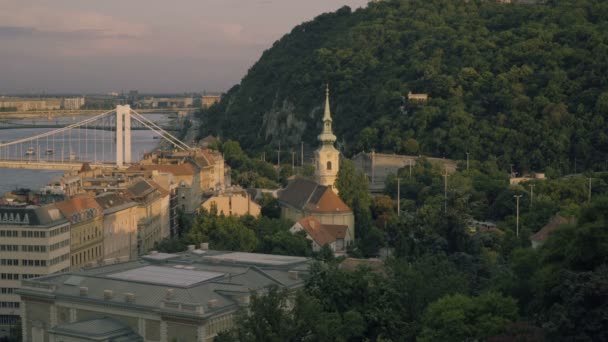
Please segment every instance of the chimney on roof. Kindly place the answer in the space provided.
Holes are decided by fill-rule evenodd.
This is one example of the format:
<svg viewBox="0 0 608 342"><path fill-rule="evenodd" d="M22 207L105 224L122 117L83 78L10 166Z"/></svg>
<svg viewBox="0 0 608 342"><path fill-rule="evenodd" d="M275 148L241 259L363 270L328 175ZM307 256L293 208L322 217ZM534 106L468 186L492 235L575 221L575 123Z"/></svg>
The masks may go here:
<svg viewBox="0 0 608 342"><path fill-rule="evenodd" d="M153 251L150 251L149 255L157 255L158 253L159 252L155 250L151 250Z"/></svg>
<svg viewBox="0 0 608 342"><path fill-rule="evenodd" d="M104 290L104 299L107 300L111 300L113 297L113 291L111 290Z"/></svg>
<svg viewBox="0 0 608 342"><path fill-rule="evenodd" d="M195 250L195 245L188 245L188 251L191 252Z"/></svg>
<svg viewBox="0 0 608 342"><path fill-rule="evenodd" d="M288 275L289 279L296 280L300 279L299 278L299 272L294 270L290 270L289 272L288 270Z"/></svg>
<svg viewBox="0 0 608 342"><path fill-rule="evenodd" d="M171 300L173 297L174 293L174 289L169 288L167 289L166 290L165 295L165 299L167 300Z"/></svg>
<svg viewBox="0 0 608 342"><path fill-rule="evenodd" d="M200 248L203 250L208 250L209 248L209 243L205 242L200 244Z"/></svg>
<svg viewBox="0 0 608 342"><path fill-rule="evenodd" d="M130 303L134 303L135 301L135 294L133 293L126 293L124 294L125 298L125 302Z"/></svg>
<svg viewBox="0 0 608 342"><path fill-rule="evenodd" d="M88 294L88 287L81 287L79 288L80 296L87 296Z"/></svg>

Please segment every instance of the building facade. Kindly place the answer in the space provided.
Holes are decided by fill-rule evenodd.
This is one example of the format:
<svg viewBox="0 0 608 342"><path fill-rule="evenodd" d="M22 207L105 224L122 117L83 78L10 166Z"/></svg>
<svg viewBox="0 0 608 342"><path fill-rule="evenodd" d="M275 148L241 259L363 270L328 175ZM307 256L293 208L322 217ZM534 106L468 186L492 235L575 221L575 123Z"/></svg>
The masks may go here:
<svg viewBox="0 0 608 342"><path fill-rule="evenodd" d="M70 248L71 270L77 270L86 267L94 266L103 260L103 210L91 195L79 195L79 196L57 203L57 207L70 223L71 241Z"/></svg>
<svg viewBox="0 0 608 342"><path fill-rule="evenodd" d="M170 193L154 182L149 180L140 180L135 182L127 188L127 195L133 201L137 203L138 231L137 237L138 241L138 255L142 255L154 248L155 244L165 238L170 236Z"/></svg>
<svg viewBox="0 0 608 342"><path fill-rule="evenodd" d="M237 311L249 304L251 292L263 293L270 286L293 289L302 287L310 266L309 258L234 252L223 252L195 249L193 245L189 252L177 254L152 253L138 260L105 266L75 273L62 274L24 281L23 286L18 292L22 299L22 333L24 342L43 342L92 340L93 335L109 334L114 330L116 340L124 341L187 342L210 342L221 332L231 328ZM73 339L64 339L69 334Z"/></svg>
<svg viewBox="0 0 608 342"><path fill-rule="evenodd" d="M21 206L6 206L0 207L0 331L0 337L7 333L12 325L16 323L20 313L20 297L15 292L20 286L22 280L53 273L69 271L70 267L70 226L68 221L54 205L38 206Z"/></svg>
<svg viewBox="0 0 608 342"><path fill-rule="evenodd" d="M243 191L234 191L222 192L212 196L203 202L202 207L208 211L210 211L214 207L218 214L222 214L228 216L237 216L250 215L256 217L261 214L261 206L252 200L251 199L246 191L242 190Z"/></svg>
<svg viewBox="0 0 608 342"><path fill-rule="evenodd" d="M130 260L137 257L138 212L136 203L117 193L105 193L95 197L95 199L103 210L103 245L104 249L103 256L104 260L111 258L120 258Z"/></svg>

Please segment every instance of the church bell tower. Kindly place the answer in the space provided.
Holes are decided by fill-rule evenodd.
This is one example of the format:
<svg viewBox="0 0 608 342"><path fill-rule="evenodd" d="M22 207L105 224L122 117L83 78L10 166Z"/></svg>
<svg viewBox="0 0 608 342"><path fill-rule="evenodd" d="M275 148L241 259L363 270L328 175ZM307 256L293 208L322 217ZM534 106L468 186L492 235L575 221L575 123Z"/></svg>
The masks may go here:
<svg viewBox="0 0 608 342"><path fill-rule="evenodd" d="M323 129L320 135L318 135L318 139L321 144L319 148L315 152L315 159L316 163L315 178L316 182L322 185L330 187L336 194L338 191L335 184L339 168L339 161L340 153L334 146L336 138L332 130L332 122L329 99L329 88L327 85L326 92L325 110L323 118Z"/></svg>

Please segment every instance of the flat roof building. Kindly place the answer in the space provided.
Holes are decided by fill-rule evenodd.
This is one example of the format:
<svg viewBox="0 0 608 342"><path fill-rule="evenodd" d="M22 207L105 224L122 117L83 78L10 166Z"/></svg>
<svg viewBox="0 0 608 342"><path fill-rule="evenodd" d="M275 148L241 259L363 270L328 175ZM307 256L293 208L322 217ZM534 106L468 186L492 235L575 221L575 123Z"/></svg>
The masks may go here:
<svg viewBox="0 0 608 342"><path fill-rule="evenodd" d="M105 335L112 334L119 341L212 341L217 334L232 327L235 314L240 307L248 305L252 291L263 293L270 286L292 289L302 287L310 265L310 258L235 252L226 252L197 249L190 245L189 251L180 254L152 253L138 260L105 266L73 273L60 274L24 281L19 293L22 300L22 324L23 342L49 341L49 336L78 336L79 340L93 340L91 334Z"/></svg>

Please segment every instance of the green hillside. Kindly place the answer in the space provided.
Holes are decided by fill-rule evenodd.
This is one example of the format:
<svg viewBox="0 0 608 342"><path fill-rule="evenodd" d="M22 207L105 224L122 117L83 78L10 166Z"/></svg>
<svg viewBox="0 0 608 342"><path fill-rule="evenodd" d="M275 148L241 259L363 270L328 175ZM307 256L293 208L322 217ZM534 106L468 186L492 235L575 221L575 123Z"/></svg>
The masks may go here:
<svg viewBox="0 0 608 342"><path fill-rule="evenodd" d="M472 158L483 160L495 157L503 168L513 163L518 170L553 170L563 174L588 169L605 169L608 161L608 3L600 0L573 0L551 1L541 5L499 5L491 1L417 0L396 0L375 3L354 12L346 6L334 13L325 14L296 27L267 50L238 85L229 90L220 104L203 113L202 134L212 133L235 139L249 150L275 149L279 139L286 148L299 146L301 139L313 145L320 129L325 83L330 83L334 126L344 152L348 155L364 150L423 154L464 160L467 150ZM412 105L406 99L409 91L429 94L430 100L425 104Z"/></svg>

